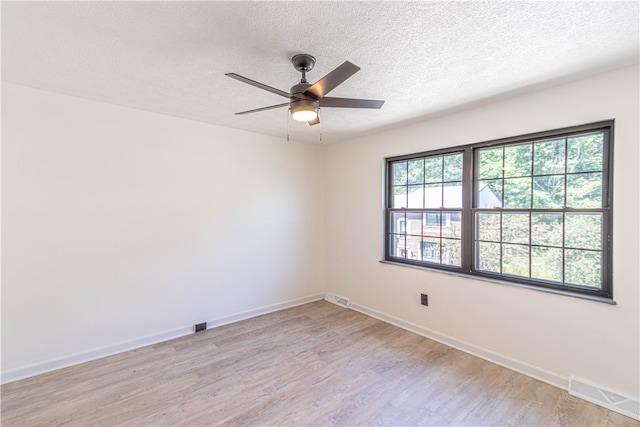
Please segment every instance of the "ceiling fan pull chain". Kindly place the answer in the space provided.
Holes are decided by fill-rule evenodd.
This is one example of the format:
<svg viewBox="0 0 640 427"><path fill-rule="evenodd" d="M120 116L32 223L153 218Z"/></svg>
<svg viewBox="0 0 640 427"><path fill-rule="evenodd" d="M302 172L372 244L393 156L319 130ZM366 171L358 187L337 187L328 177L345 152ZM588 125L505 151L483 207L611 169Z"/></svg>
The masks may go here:
<svg viewBox="0 0 640 427"><path fill-rule="evenodd" d="M290 140L289 132L290 130L290 121L291 109L288 109L287 112L287 137L286 139L288 143Z"/></svg>
<svg viewBox="0 0 640 427"><path fill-rule="evenodd" d="M322 109L318 108L318 118L320 121L319 123L320 127L319 138L319 143L322 143L322 125L321 114L321 110Z"/></svg>

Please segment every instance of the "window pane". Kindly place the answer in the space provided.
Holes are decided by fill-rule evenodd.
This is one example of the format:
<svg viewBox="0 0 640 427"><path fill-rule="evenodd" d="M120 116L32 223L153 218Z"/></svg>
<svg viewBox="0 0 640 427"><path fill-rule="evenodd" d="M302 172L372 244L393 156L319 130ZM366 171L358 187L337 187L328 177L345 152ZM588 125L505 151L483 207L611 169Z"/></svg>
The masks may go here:
<svg viewBox="0 0 640 427"><path fill-rule="evenodd" d="M462 208L462 187L461 183L445 183L443 189L443 207L448 208Z"/></svg>
<svg viewBox="0 0 640 427"><path fill-rule="evenodd" d="M406 258L406 254L405 245L406 237L399 235L390 235L390 255L394 257Z"/></svg>
<svg viewBox="0 0 640 427"><path fill-rule="evenodd" d="M531 244L536 245L551 246L562 247L563 239L563 213L531 213L531 220L532 224L531 229Z"/></svg>
<svg viewBox="0 0 640 427"><path fill-rule="evenodd" d="M534 177L533 207L539 209L560 209L564 207L564 184L565 180L564 176L545 176L543 177Z"/></svg>
<svg viewBox="0 0 640 427"><path fill-rule="evenodd" d="M478 248L477 263L476 268L483 271L492 272L500 272L501 249L499 243L478 242Z"/></svg>
<svg viewBox="0 0 640 427"><path fill-rule="evenodd" d="M425 182L430 183L435 183L442 182L442 165L443 159L441 155L436 157L425 158Z"/></svg>
<svg viewBox="0 0 640 427"><path fill-rule="evenodd" d="M426 262L440 263L440 238L424 238L422 244L422 260Z"/></svg>
<svg viewBox="0 0 640 427"><path fill-rule="evenodd" d="M393 185L403 185L407 184L407 162L396 162L392 164Z"/></svg>
<svg viewBox="0 0 640 427"><path fill-rule="evenodd" d="M513 178L504 180L504 208L524 208L526 209L531 208L531 178Z"/></svg>
<svg viewBox="0 0 640 427"><path fill-rule="evenodd" d="M440 228L443 220L443 215L441 211L436 211L434 212L425 212L423 216L423 227L436 227Z"/></svg>
<svg viewBox="0 0 640 427"><path fill-rule="evenodd" d="M423 185L408 185L408 208L423 208L424 190Z"/></svg>
<svg viewBox="0 0 640 427"><path fill-rule="evenodd" d="M502 248L503 252L502 267L502 273L512 275L527 277L529 277L529 246L503 244Z"/></svg>
<svg viewBox="0 0 640 427"><path fill-rule="evenodd" d="M392 208L407 208L407 186L397 186L392 189L394 194L393 199Z"/></svg>
<svg viewBox="0 0 640 427"><path fill-rule="evenodd" d="M502 242L529 244L529 213L516 213L512 214L508 213L503 213L503 229Z"/></svg>
<svg viewBox="0 0 640 427"><path fill-rule="evenodd" d="M567 178L567 207L578 208L598 208L602 207L602 173L588 173L586 174L569 175Z"/></svg>
<svg viewBox="0 0 640 427"><path fill-rule="evenodd" d="M408 184L422 184L424 181L424 159L418 160L412 160L408 162Z"/></svg>
<svg viewBox="0 0 640 427"><path fill-rule="evenodd" d="M406 236L406 258L413 260L421 260L420 253L420 248L422 240L421 236Z"/></svg>
<svg viewBox="0 0 640 427"><path fill-rule="evenodd" d="M502 180L492 180L488 181L480 181L479 184L477 203L479 208L487 208L502 207Z"/></svg>
<svg viewBox="0 0 640 427"><path fill-rule="evenodd" d="M597 288L601 288L601 256L600 252L581 250L566 249L565 254L565 282L575 284Z"/></svg>
<svg viewBox="0 0 640 427"><path fill-rule="evenodd" d="M532 249L532 254L531 277L538 279L559 282L563 282L563 250L559 248L533 247Z"/></svg>
<svg viewBox="0 0 640 427"><path fill-rule="evenodd" d="M565 217L565 246L570 248L591 249L599 250L601 248L602 230L602 215L599 213L579 214L567 213Z"/></svg>
<svg viewBox="0 0 640 427"><path fill-rule="evenodd" d="M423 226L423 235L428 236L440 237L441 233L441 212L424 212L423 215L422 228Z"/></svg>
<svg viewBox="0 0 640 427"><path fill-rule="evenodd" d="M515 177L530 176L532 172L532 144L527 144L525 145L514 145L505 147L504 152L504 177Z"/></svg>
<svg viewBox="0 0 640 427"><path fill-rule="evenodd" d="M480 179L503 178L503 147L498 148L488 149L482 149L478 151L479 159L479 168L478 175Z"/></svg>
<svg viewBox="0 0 640 427"><path fill-rule="evenodd" d="M390 219L390 223L389 225L391 233L398 234L406 234L406 223L405 212L391 212Z"/></svg>
<svg viewBox="0 0 640 427"><path fill-rule="evenodd" d="M442 264L457 266L461 266L461 244L460 240L450 239L442 239L442 248L441 250Z"/></svg>
<svg viewBox="0 0 640 427"><path fill-rule="evenodd" d="M441 217L442 221L442 233L443 237L461 238L461 218L462 216L461 212L443 212Z"/></svg>
<svg viewBox="0 0 640 427"><path fill-rule="evenodd" d="M422 217L421 213L417 212L406 212L406 234L421 236L422 234Z"/></svg>
<svg viewBox="0 0 640 427"><path fill-rule="evenodd" d="M424 203L426 208L442 208L442 184L425 184L425 199Z"/></svg>
<svg viewBox="0 0 640 427"><path fill-rule="evenodd" d="M537 175L564 173L565 169L565 138L553 141L536 142L534 145L534 174Z"/></svg>
<svg viewBox="0 0 640 427"><path fill-rule="evenodd" d="M477 213L476 220L477 233L476 234L478 240L500 242L500 213Z"/></svg>
<svg viewBox="0 0 640 427"><path fill-rule="evenodd" d="M463 156L461 152L459 154L444 156L444 182L450 182L455 181L460 182L462 181L463 173L462 169L463 167Z"/></svg>
<svg viewBox="0 0 640 427"><path fill-rule="evenodd" d="M603 133L584 135L577 137L569 138L567 142L568 153L567 158L567 172L571 173L576 172L580 172L601 171L603 167Z"/></svg>

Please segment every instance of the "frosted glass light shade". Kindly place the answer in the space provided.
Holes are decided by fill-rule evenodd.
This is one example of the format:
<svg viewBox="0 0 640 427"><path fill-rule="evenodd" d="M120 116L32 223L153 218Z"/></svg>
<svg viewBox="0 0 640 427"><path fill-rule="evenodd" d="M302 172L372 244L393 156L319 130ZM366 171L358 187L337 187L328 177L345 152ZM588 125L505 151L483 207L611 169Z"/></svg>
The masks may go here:
<svg viewBox="0 0 640 427"><path fill-rule="evenodd" d="M304 122L308 122L316 119L318 114L317 111L317 101L307 100L299 100L292 102L291 106L292 118L297 121Z"/></svg>

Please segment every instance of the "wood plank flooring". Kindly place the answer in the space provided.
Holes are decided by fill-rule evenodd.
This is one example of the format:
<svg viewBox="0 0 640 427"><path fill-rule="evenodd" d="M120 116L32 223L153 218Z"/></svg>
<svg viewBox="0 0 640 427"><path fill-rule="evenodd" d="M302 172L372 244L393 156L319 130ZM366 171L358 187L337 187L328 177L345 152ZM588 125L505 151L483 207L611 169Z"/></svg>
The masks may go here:
<svg viewBox="0 0 640 427"><path fill-rule="evenodd" d="M382 425L434 425L639 426L637 421L573 397L562 390L356 312L319 301L53 372L1 386L2 426L68 425L73 426L146 426L276 425L299 426L326 425L355 426Z"/></svg>

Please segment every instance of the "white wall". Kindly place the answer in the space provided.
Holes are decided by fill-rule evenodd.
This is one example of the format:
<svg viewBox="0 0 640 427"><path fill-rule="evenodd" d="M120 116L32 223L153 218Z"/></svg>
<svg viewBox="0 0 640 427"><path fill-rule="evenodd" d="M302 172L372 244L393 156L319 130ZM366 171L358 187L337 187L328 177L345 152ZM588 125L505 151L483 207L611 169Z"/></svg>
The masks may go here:
<svg viewBox="0 0 640 427"><path fill-rule="evenodd" d="M640 395L639 346L639 216L639 146L638 67L634 66L405 127L330 146L328 150L327 219L328 291L351 298L353 303L453 339L469 348L478 348L503 360L511 360L546 378L558 378L564 387L569 376L574 375L636 399ZM614 296L617 306L434 272L380 263L382 242L383 166L385 157L489 140L615 118L614 199ZM429 294L429 308L420 306L420 292Z"/></svg>
<svg viewBox="0 0 640 427"><path fill-rule="evenodd" d="M7 84L2 86L2 375L31 366L47 366L48 362L84 354L99 355L124 343L184 330L199 322L210 321L263 307L320 294L324 289L324 190L323 147L293 143L274 138Z"/></svg>

